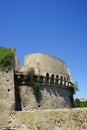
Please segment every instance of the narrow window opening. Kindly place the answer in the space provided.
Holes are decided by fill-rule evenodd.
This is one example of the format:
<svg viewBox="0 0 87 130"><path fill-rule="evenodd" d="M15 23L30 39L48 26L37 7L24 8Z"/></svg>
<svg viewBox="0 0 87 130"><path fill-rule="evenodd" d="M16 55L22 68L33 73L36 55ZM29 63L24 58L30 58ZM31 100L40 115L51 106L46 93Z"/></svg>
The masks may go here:
<svg viewBox="0 0 87 130"><path fill-rule="evenodd" d="M41 105L38 105L38 107L41 107Z"/></svg>
<svg viewBox="0 0 87 130"><path fill-rule="evenodd" d="M6 72L7 73L8 73L7 69Z"/></svg>
<svg viewBox="0 0 87 130"><path fill-rule="evenodd" d="M10 92L10 89L8 89L8 92Z"/></svg>

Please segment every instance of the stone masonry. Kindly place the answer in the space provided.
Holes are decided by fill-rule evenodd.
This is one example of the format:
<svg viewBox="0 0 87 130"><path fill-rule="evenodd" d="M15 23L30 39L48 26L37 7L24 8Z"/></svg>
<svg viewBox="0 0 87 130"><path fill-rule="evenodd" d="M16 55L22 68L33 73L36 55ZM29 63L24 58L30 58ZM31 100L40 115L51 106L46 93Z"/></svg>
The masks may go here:
<svg viewBox="0 0 87 130"><path fill-rule="evenodd" d="M14 89L14 76L13 69L9 70L5 69L4 71L0 70L0 130L3 130L1 128L7 127L8 125L7 121L8 123L8 120L9 112L13 110L15 110L15 96L14 92L15 94Z"/></svg>
<svg viewBox="0 0 87 130"><path fill-rule="evenodd" d="M73 100L74 86L71 80L71 76L64 62L61 60L52 56L51 56L44 54L36 53L38 54L34 54L26 56L25 60L24 69L22 73L22 68L19 70L12 68L9 71L6 67L5 70L0 70L0 96L1 94L0 107L2 111L3 109L3 108L8 111L12 110L19 111L44 109L51 109L64 108L68 108L73 107ZM26 68L29 73L25 74ZM36 84L38 84L37 88L35 88ZM17 60L14 61L17 62ZM38 65L36 64L39 63ZM34 71L29 71L32 70ZM35 94L36 92L36 96Z"/></svg>
<svg viewBox="0 0 87 130"><path fill-rule="evenodd" d="M20 129L27 130L66 130L64 129L70 130L70 128L72 128L71 130L74 130L75 127L80 130L84 129L86 130L87 126L86 122L87 120L86 114L87 110L78 109L74 111L74 109L66 109L62 110L59 108L73 108L73 100L74 86L70 72L65 63L61 60L55 57L44 54L35 54L28 56L25 57L25 63L23 67L17 67L15 62L15 68L12 67L11 69L4 68L4 70L0 70L0 130L22 130ZM79 115L81 117L81 121L79 117ZM72 126L73 122L75 124ZM84 113L84 115L81 114ZM76 121L77 118L77 123Z"/></svg>
<svg viewBox="0 0 87 130"><path fill-rule="evenodd" d="M59 109L43 110L26 111L20 112L11 112L9 113L8 122L8 126L9 130L87 130L87 108L78 108L74 109L75 108L71 109ZM0 130L2 130L1 128ZM7 130L6 128L5 130Z"/></svg>
<svg viewBox="0 0 87 130"><path fill-rule="evenodd" d="M39 53L35 53L37 54L32 54L25 56L25 62L23 67L21 68L20 72L21 72L20 74L16 74L16 85L14 86L18 86L14 89L19 88L20 94L16 96L18 97L19 95L21 99L21 110L25 110L44 109L49 109L66 108L73 107L73 102L72 104L74 90L74 86L72 80L71 75L68 68L67 68L65 63L61 60L55 57L45 54ZM33 95L33 90L34 86L37 82L39 86L39 90L38 99L37 101L34 94ZM29 72L31 76L28 75L28 70ZM31 72L30 70L32 70L32 74ZM17 111L19 109L18 107Z"/></svg>

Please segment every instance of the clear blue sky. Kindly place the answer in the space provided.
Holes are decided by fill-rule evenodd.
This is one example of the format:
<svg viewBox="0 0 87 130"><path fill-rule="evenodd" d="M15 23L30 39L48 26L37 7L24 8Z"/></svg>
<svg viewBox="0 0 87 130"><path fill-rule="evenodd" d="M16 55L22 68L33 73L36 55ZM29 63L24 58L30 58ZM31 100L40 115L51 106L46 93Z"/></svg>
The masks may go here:
<svg viewBox="0 0 87 130"><path fill-rule="evenodd" d="M50 54L60 58L65 61L68 67L70 68L71 72L74 82L78 82L80 91L75 95L75 97L80 98L87 98L87 0L0 0L0 46L7 47L11 47L16 48L17 54L18 57L23 65L24 55L32 53L40 52Z"/></svg>

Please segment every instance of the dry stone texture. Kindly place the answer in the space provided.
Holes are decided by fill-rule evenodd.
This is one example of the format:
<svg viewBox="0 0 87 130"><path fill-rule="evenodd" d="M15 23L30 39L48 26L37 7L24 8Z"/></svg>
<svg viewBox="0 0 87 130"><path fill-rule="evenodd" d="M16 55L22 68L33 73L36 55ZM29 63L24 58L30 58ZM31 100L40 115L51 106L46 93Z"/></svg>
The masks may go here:
<svg viewBox="0 0 87 130"><path fill-rule="evenodd" d="M18 112L14 112L10 113L9 118L9 127L14 128L17 130L87 130L87 108L81 108L83 109L79 108L81 109L77 108L79 109L66 109L50 110L40 110L34 111Z"/></svg>
<svg viewBox="0 0 87 130"><path fill-rule="evenodd" d="M4 70L6 71L0 71L0 110L4 110L2 109L9 111L12 109L14 109L15 98L15 94L13 93L15 93L14 88L14 74L13 70L7 71L9 70Z"/></svg>
<svg viewBox="0 0 87 130"><path fill-rule="evenodd" d="M65 108L74 107L72 106L72 102L70 98L71 96L72 98L72 93L69 89L65 87L66 88L60 87L60 88L57 86L40 86L39 89L39 94L38 101L36 101L36 98L34 94L33 95L33 90L32 86L30 87L25 86L21 86L20 88L21 102L22 111L29 110L40 109L38 110L43 109L54 109L61 108Z"/></svg>

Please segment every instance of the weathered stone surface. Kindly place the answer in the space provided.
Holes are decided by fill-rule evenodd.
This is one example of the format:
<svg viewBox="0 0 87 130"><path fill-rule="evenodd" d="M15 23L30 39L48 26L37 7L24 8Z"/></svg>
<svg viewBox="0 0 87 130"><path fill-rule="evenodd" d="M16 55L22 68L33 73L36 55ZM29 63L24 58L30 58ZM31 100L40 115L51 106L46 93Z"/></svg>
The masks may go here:
<svg viewBox="0 0 87 130"><path fill-rule="evenodd" d="M10 71L6 70L4 71L0 71L0 110L4 111L3 110L3 109L9 111L12 109L15 109L13 108L14 106L15 100L15 96L14 92L15 94L14 87L14 74L13 70L8 70Z"/></svg>
<svg viewBox="0 0 87 130"><path fill-rule="evenodd" d="M72 83L72 80L70 72L68 68L67 68L65 63L61 60L57 58L50 55L39 53L35 53L37 54L30 54L26 56L25 57L25 69L28 68L29 70L29 66L31 68L33 67L35 70L35 74L38 75L46 75L46 73L49 73L50 75L53 74L56 76L57 75L64 77L69 80L71 80Z"/></svg>
<svg viewBox="0 0 87 130"><path fill-rule="evenodd" d="M2 130L2 128L4 128L8 126L8 122L9 112L15 109L15 103L14 88L14 75L13 70L8 71L7 69L4 71L0 71L0 130Z"/></svg>
<svg viewBox="0 0 87 130"><path fill-rule="evenodd" d="M9 111L4 111L4 107L2 111L0 108L0 130L4 129L2 128L7 128L8 126L9 115Z"/></svg>
<svg viewBox="0 0 87 130"><path fill-rule="evenodd" d="M18 112L14 112L10 113L9 120L10 124L9 122L9 127L14 128L17 130L87 130L87 108L80 108L76 109L66 109L50 110L40 110L34 111Z"/></svg>
<svg viewBox="0 0 87 130"><path fill-rule="evenodd" d="M66 108L73 107L72 104L71 98L73 94L72 93L69 89L65 87L64 89L64 87L52 86L39 86L39 92L38 99L36 102L36 98L34 94L33 93L33 86L21 86L20 89L21 103L22 111L28 110L32 110L36 109L36 110L40 109L38 110L43 109L53 109L62 108Z"/></svg>

